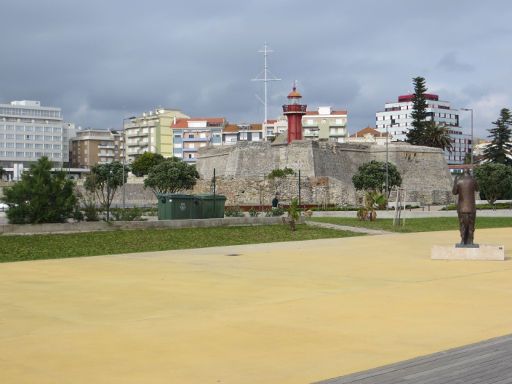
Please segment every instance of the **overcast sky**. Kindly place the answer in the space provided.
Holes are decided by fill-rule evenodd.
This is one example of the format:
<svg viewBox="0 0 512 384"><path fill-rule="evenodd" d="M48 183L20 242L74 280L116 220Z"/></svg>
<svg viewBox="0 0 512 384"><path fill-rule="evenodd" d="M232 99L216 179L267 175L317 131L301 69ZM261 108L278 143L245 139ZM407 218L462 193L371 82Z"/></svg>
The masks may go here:
<svg viewBox="0 0 512 384"><path fill-rule="evenodd" d="M295 79L309 110L324 104L348 110L350 133L375 123L375 112L383 109L384 103L412 91L412 77L425 76L429 91L452 103L455 108L475 108L475 133L483 137L502 107L512 108L512 2L508 0L443 0L416 1L412 0L295 1L287 0L199 0L179 1L148 0L135 3L117 0L17 0L2 2L0 29L2 52L0 60L0 102L25 99L40 100L43 105L61 107L66 120L83 127L102 128L119 128L124 118L161 106L180 109L190 116L222 116L234 123L263 121L263 106L255 95L263 95L263 84L249 81L263 71L263 55L257 52L266 42L275 52L269 56L269 69L283 81L271 83L269 93L269 118L277 117Z"/></svg>

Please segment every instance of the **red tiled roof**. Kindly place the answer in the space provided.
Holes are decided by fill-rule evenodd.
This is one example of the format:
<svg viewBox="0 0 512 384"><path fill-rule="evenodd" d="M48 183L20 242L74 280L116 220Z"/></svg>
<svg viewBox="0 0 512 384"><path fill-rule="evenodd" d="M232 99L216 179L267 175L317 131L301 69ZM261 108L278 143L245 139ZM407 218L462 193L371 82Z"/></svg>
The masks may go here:
<svg viewBox="0 0 512 384"><path fill-rule="evenodd" d="M224 127L223 132L238 132L239 130L239 126L233 124L229 124Z"/></svg>
<svg viewBox="0 0 512 384"><path fill-rule="evenodd" d="M231 133L232 132L234 133L244 129L239 126L240 125L232 124L228 124L223 130L223 132ZM253 131L261 131L262 127L262 124L250 124L248 130Z"/></svg>
<svg viewBox="0 0 512 384"><path fill-rule="evenodd" d="M188 128L188 122L206 121L207 123L212 124L223 124L226 122L225 118L221 117L207 117L201 118L193 117L195 118L190 118L186 119L186 118L177 119L175 124L171 124L171 128Z"/></svg>
<svg viewBox="0 0 512 384"><path fill-rule="evenodd" d="M368 126L368 127L365 128L361 130L350 136L351 137L362 137L368 134L370 134L375 137L385 137L389 134L387 133L382 133L373 128Z"/></svg>
<svg viewBox="0 0 512 384"><path fill-rule="evenodd" d="M187 128L188 126L188 119L177 119L175 124L171 124L171 128Z"/></svg>

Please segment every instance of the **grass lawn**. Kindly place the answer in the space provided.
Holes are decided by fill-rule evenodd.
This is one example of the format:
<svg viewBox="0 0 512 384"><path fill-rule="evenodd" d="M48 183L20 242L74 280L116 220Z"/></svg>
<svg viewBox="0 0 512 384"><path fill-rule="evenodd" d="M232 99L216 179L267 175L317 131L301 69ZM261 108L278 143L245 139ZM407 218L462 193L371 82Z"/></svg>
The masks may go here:
<svg viewBox="0 0 512 384"><path fill-rule="evenodd" d="M164 229L131 230L69 234L32 235L24 236L0 236L0 262L6 262L30 260L102 255L180 249L273 242L347 237L361 235L356 233L299 225L296 232L291 232L288 226L282 225L265 226L220 227L206 228Z"/></svg>
<svg viewBox="0 0 512 384"><path fill-rule="evenodd" d="M455 230L459 229L458 219L455 217L417 218L406 219L404 227L393 227L393 219L378 219L374 222L366 221L361 221L356 218L328 217L311 218L312 221L334 224L385 230L397 232L419 232L432 231ZM476 229L483 228L512 227L512 218L506 217L477 217L476 222Z"/></svg>

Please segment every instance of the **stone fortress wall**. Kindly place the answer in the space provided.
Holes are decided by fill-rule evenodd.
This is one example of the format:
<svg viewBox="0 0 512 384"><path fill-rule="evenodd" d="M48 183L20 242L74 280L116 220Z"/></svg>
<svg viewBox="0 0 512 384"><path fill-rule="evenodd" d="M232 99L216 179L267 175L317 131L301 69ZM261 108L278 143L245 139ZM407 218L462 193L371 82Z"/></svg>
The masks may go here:
<svg viewBox="0 0 512 384"><path fill-rule="evenodd" d="M211 192L211 180L215 168L217 193L227 195L229 205L263 204L268 205L276 191L280 193L280 200L285 203L298 196L298 179L297 174L279 182L272 181L265 178L273 169L289 167L296 171L301 170L301 203L306 204L329 204L350 205L357 204L361 198L361 194L356 192L352 183L352 177L361 165L372 160L386 161L386 147L377 145L310 141L295 141L289 145L277 145L266 142L239 143L233 146L217 148L213 147L201 149L198 155L197 168L201 176L194 193ZM389 145L389 161L396 165L402 177L408 200L426 204L444 204L454 200L451 194L452 180L442 151L434 148L413 146L403 143Z"/></svg>
<svg viewBox="0 0 512 384"><path fill-rule="evenodd" d="M301 203L313 205L325 205L329 204L348 205L358 204L361 200L362 194L355 191L351 180L360 165L372 160L385 161L386 157L385 146L365 144L346 144L312 141L295 141L289 145L274 145L268 142L239 143L233 146L204 148L200 150L197 165L201 178L193 190L184 193L212 193L211 182L214 168L216 172L216 192L227 196L227 205L270 205L273 196L279 191L281 203L287 203L298 196L299 190L298 170L300 169ZM407 194L407 201L429 204L444 204L455 201L451 193L452 180L441 150L425 147L411 146L407 144L389 144L389 160L399 168ZM121 207L123 200L123 188L127 206L156 206L157 202L155 195L149 190L143 188L143 178L129 177L128 183L117 191L112 206ZM291 167L297 175L274 181L265 178L273 169ZM83 180L78 180L77 190L84 194ZM3 187L13 183L0 183L0 195Z"/></svg>

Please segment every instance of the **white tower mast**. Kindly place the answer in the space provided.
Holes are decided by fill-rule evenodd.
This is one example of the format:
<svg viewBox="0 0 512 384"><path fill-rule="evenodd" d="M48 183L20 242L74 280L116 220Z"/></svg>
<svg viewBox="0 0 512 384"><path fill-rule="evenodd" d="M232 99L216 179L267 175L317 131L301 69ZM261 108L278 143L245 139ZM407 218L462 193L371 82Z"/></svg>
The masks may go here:
<svg viewBox="0 0 512 384"><path fill-rule="evenodd" d="M266 41L263 49L257 52L264 54L264 68L263 72L259 74L256 78L252 79L252 81L264 81L264 102L263 100L264 108L264 123L266 123L268 119L268 102L267 104L268 98L268 82L275 81L279 81L282 79L273 77L272 73L268 69L267 58L268 54L274 52L270 48L269 50Z"/></svg>

